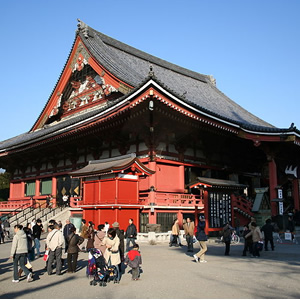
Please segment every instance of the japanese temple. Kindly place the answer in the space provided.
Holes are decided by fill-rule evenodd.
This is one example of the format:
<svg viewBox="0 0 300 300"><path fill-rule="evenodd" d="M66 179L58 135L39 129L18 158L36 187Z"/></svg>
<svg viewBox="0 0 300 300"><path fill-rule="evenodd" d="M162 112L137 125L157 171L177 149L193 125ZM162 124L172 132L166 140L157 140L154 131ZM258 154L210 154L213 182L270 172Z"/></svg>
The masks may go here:
<svg viewBox="0 0 300 300"><path fill-rule="evenodd" d="M219 230L228 220L232 225L248 223L251 216L258 216L263 212L268 217L280 215L294 209L299 211L300 161L300 132L293 124L288 128L278 128L258 118L227 97L218 89L214 78L181 67L134 48L99 32L78 19L78 27L72 48L56 84L42 111L29 131L16 137L0 142L0 166L12 175L8 202L0 204L0 210L2 214L8 210L43 203L50 197L54 207L64 205L63 196L68 196L70 213L97 224L118 221L124 230L132 217L140 232L145 232L147 224L161 224L161 231L169 231L173 218L178 217L181 224L187 216L197 221L199 214L205 214L208 232Z"/></svg>

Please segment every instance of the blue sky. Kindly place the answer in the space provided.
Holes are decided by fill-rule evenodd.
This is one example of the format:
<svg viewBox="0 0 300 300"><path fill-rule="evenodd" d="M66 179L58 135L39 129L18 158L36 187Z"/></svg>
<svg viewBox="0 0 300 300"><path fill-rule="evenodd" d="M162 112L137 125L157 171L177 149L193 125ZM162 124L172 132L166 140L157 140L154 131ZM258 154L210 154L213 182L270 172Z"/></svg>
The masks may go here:
<svg viewBox="0 0 300 300"><path fill-rule="evenodd" d="M53 0L49 1L31 0L2 0L1 5L1 43L0 52L1 62L0 137L0 141L10 138L30 130L44 107L60 75L74 40L78 17L94 29L139 49L186 68L215 77L217 81L217 87L230 98L255 115L280 128L288 128L292 122L300 129L300 75L300 20L299 16L300 0L239 0L181 0L124 0L104 1Z"/></svg>

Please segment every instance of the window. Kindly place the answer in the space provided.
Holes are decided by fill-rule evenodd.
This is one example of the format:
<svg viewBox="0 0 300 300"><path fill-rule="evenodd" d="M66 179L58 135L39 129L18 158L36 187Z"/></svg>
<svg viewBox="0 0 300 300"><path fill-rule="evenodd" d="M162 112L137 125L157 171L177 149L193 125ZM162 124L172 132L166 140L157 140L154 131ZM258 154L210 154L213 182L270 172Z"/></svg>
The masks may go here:
<svg viewBox="0 0 300 300"><path fill-rule="evenodd" d="M161 224L161 232L166 232L171 231L173 222L177 217L177 213L157 213L157 224Z"/></svg>
<svg viewBox="0 0 300 300"><path fill-rule="evenodd" d="M50 178L45 178L47 179L42 179L40 185L40 194L43 195L51 195L52 193L52 179Z"/></svg>
<svg viewBox="0 0 300 300"><path fill-rule="evenodd" d="M35 196L35 181L29 181L31 182L26 182L25 187L25 196Z"/></svg>

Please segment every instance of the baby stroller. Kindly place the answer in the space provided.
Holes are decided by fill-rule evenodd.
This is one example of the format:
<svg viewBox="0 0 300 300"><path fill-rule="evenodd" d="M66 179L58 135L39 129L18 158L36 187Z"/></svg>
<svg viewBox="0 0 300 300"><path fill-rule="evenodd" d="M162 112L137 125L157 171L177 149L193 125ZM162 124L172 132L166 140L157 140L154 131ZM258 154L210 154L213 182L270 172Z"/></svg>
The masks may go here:
<svg viewBox="0 0 300 300"><path fill-rule="evenodd" d="M90 285L96 286L98 284L104 287L111 281L115 283L119 283L119 271L117 266L108 266L100 250L93 248L91 248L89 254L89 259L87 269L87 276L91 278L91 276L94 280L90 281Z"/></svg>

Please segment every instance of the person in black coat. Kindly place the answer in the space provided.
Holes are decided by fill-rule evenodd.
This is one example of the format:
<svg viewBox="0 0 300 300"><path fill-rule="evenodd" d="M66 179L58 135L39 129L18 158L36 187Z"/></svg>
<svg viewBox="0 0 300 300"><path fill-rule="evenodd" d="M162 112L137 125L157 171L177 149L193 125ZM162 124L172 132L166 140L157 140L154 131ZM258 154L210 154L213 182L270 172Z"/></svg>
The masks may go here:
<svg viewBox="0 0 300 300"><path fill-rule="evenodd" d="M133 219L130 218L129 221L129 226L128 226L125 234L126 242L126 251L129 251L129 247L131 241L132 245L135 245L135 240L137 236L137 231L136 227L133 223Z"/></svg>
<svg viewBox="0 0 300 300"><path fill-rule="evenodd" d="M244 247L242 256L246 256L247 251L249 251L250 254L252 254L252 243L253 245L252 237L251 235L246 238L246 235L251 231L248 226L249 225L244 225L243 233L244 243Z"/></svg>
<svg viewBox="0 0 300 300"><path fill-rule="evenodd" d="M63 234L65 241L65 252L67 252L68 246L68 238L71 233L71 228L75 227L74 226L70 221L68 218L66 221L66 224L63 229Z"/></svg>
<svg viewBox="0 0 300 300"><path fill-rule="evenodd" d="M76 229L74 225L70 227L70 232L71 232L67 239L68 241L67 260L68 264L68 268L67 272L70 273L74 273L76 270L77 262L78 258L78 254L80 250L78 246L79 245L85 240L77 234L75 233L76 231Z"/></svg>
<svg viewBox="0 0 300 300"><path fill-rule="evenodd" d="M41 234L43 231L43 227L42 222L39 218L34 226L33 225L32 231L32 235L34 242L34 249L36 249L37 254L36 252L37 257L39 257L43 256L40 252L40 244Z"/></svg>
<svg viewBox="0 0 300 300"><path fill-rule="evenodd" d="M265 246L265 251L268 251L268 243L270 240L270 243L272 251L274 251L274 247L273 236L274 228L272 224L271 223L271 219L267 219L266 222L266 224L262 226L261 231L264 232Z"/></svg>

